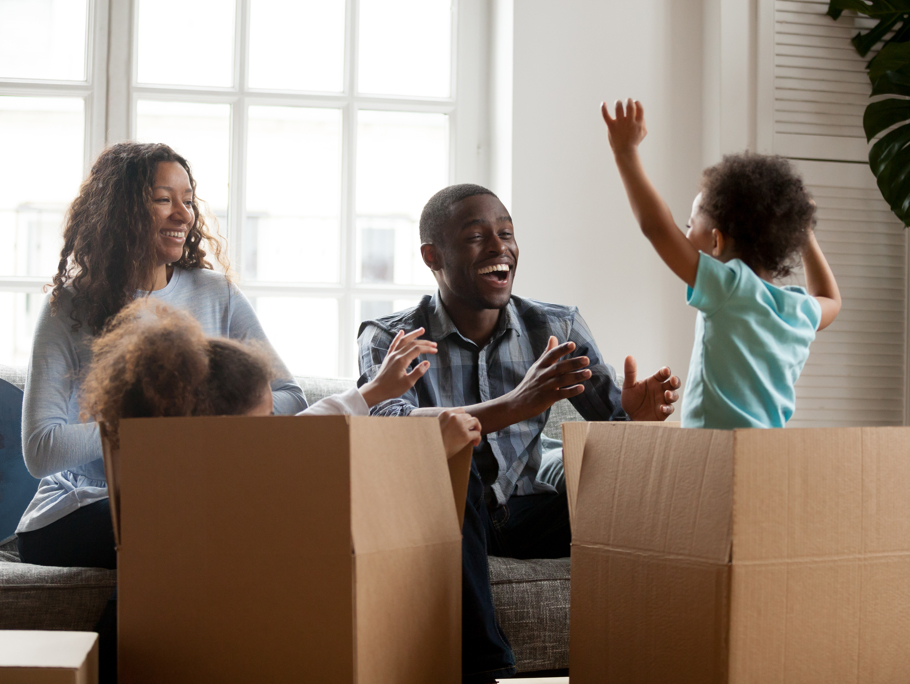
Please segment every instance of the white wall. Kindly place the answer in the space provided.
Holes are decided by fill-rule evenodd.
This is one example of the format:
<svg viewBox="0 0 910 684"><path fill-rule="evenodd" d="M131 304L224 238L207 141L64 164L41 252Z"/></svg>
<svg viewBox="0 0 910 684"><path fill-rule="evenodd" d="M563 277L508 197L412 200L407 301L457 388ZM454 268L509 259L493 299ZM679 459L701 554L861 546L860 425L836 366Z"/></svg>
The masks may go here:
<svg viewBox="0 0 910 684"><path fill-rule="evenodd" d="M685 226L702 171L702 24L702 0L638 0L628 3L593 0L517 0L514 4L513 61L511 207L521 252L514 293L543 300L578 305L592 328L604 356L621 371L624 355L635 354L641 372L651 373L663 364L684 375L691 352L695 315L685 304L685 286L662 264L640 232L630 210L610 153L598 102L633 96L645 105L649 134L641 149L644 163L680 225Z"/></svg>

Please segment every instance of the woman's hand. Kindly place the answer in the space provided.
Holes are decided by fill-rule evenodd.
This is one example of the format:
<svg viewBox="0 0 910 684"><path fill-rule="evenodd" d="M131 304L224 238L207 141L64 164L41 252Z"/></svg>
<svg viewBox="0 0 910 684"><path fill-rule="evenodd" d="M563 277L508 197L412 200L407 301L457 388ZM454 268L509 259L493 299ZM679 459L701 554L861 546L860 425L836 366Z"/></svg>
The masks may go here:
<svg viewBox="0 0 910 684"><path fill-rule="evenodd" d="M478 419L465 412L463 408L450 408L439 414L440 427L447 458L451 458L469 444L479 446L481 439L481 425Z"/></svg>
<svg viewBox="0 0 910 684"><path fill-rule="evenodd" d="M407 334L400 330L394 338L375 378L361 387L360 391L367 405L371 407L385 400L398 397L411 388L429 368L429 361L424 361L416 366L411 372L407 370L412 361L420 354L435 354L437 350L437 342L417 339L425 330L421 327Z"/></svg>

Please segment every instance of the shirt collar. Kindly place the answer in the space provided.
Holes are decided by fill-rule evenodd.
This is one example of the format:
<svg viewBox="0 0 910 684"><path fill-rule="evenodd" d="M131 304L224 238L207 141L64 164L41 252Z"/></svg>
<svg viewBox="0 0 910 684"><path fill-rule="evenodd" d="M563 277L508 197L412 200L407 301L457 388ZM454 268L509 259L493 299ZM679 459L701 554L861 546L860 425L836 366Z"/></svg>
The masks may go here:
<svg viewBox="0 0 910 684"><path fill-rule="evenodd" d="M438 290L429 301L429 327L430 339L441 340L453 334L457 335L462 339L475 346L473 342L462 335L450 317L442 301ZM490 342L497 340L509 330L515 330L517 334L521 336L522 328L514 303L511 298L506 308L504 316L500 316Z"/></svg>

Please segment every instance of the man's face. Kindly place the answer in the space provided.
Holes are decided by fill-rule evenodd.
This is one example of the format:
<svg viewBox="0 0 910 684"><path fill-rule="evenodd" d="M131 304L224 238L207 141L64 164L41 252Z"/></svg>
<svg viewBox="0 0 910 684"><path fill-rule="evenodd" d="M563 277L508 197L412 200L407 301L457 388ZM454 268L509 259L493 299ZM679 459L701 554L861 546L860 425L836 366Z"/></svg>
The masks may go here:
<svg viewBox="0 0 910 684"><path fill-rule="evenodd" d="M501 202L493 196L484 194L466 198L455 205L454 212L446 226L443 244L437 245L441 260L441 269L434 272L445 302L451 305L456 299L471 309L501 309L507 306L511 293L519 252L510 215Z"/></svg>

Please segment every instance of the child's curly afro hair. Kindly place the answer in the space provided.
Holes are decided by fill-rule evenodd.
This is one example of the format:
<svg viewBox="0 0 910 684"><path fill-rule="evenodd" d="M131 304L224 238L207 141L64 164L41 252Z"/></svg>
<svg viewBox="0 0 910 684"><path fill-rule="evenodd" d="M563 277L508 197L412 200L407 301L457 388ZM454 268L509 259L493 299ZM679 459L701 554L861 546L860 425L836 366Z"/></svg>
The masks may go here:
<svg viewBox="0 0 910 684"><path fill-rule="evenodd" d="M800 252L806 242L814 224L815 207L801 179L784 157L747 153L725 156L720 163L705 170L703 174L700 209L723 235L733 239L740 259L756 272L765 271L775 278L787 277L799 262Z"/></svg>

